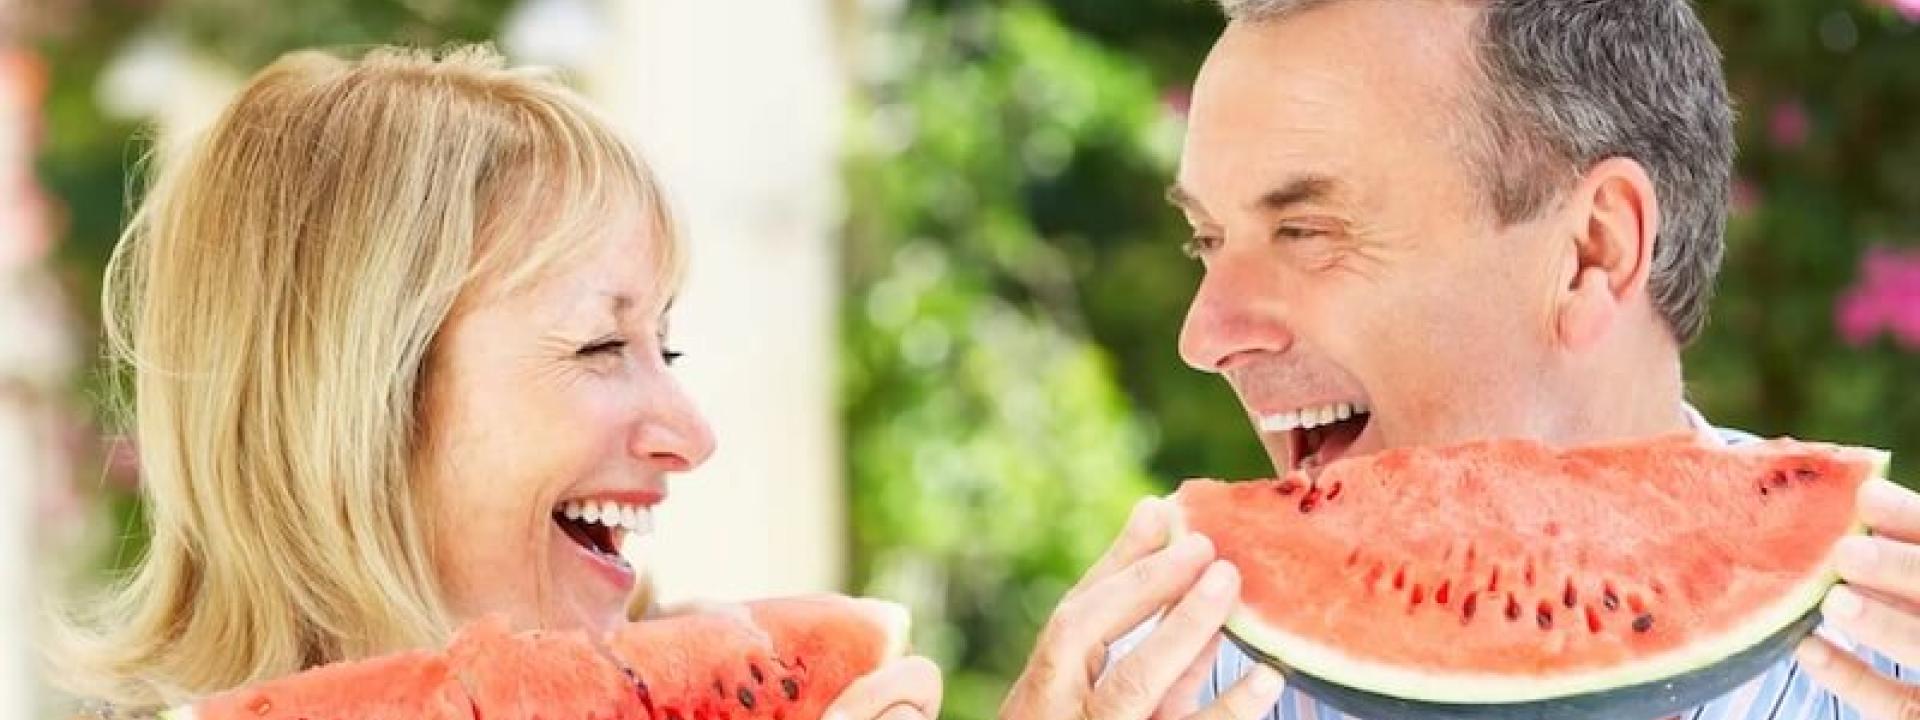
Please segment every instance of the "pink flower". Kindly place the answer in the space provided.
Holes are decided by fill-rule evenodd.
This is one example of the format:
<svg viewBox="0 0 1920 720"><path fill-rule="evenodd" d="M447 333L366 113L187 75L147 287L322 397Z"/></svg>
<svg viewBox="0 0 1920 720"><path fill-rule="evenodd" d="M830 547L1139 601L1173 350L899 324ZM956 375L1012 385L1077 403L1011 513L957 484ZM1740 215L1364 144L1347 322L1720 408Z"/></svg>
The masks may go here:
<svg viewBox="0 0 1920 720"><path fill-rule="evenodd" d="M1868 252L1862 262L1861 278L1855 286L1843 294L1836 309L1836 324L1841 335L1848 343L1858 346L1870 342L1883 332L1889 332L1905 347L1920 350L1920 251L1876 247Z"/></svg>
<svg viewBox="0 0 1920 720"><path fill-rule="evenodd" d="M1768 124L1768 135L1776 146L1787 149L1796 149L1804 145L1811 134L1812 122L1805 105L1796 99L1775 104L1770 114Z"/></svg>
<svg viewBox="0 0 1920 720"><path fill-rule="evenodd" d="M1893 9L1905 19L1911 22L1920 22L1920 0L1879 0L1880 4L1884 5Z"/></svg>

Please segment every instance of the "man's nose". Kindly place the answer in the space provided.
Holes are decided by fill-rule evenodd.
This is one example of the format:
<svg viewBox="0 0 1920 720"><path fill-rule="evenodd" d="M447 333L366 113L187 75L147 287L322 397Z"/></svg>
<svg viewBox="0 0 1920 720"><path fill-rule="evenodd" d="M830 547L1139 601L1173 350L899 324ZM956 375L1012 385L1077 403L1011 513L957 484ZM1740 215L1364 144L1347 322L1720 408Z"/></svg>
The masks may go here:
<svg viewBox="0 0 1920 720"><path fill-rule="evenodd" d="M1204 372L1222 372L1240 359L1262 353L1284 353L1291 347L1294 337L1285 320L1284 304L1278 297L1275 278L1221 258L1208 268L1190 305L1179 339L1180 356L1189 366Z"/></svg>

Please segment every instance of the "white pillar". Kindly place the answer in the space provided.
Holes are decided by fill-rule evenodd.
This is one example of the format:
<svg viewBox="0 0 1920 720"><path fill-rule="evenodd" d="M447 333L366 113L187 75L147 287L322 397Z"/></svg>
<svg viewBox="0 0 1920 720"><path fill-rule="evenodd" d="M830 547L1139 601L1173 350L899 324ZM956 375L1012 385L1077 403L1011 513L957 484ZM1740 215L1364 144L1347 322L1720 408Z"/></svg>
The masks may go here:
<svg viewBox="0 0 1920 720"><path fill-rule="evenodd" d="M707 466L672 483L670 500L657 514L658 532L642 551L666 601L699 597L731 599L838 588L844 580L846 517L835 384L837 260L845 83L832 0L616 0L609 3L609 32L587 75L590 91L639 141L673 199L692 255L692 268L673 316L673 340L690 354L678 372L715 427L719 450Z"/></svg>

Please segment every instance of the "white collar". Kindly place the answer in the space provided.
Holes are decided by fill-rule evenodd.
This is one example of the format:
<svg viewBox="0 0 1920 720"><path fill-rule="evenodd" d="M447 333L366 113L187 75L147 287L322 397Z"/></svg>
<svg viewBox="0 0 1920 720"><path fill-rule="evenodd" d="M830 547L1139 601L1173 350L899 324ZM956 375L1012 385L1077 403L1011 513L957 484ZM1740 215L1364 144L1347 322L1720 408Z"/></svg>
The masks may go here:
<svg viewBox="0 0 1920 720"><path fill-rule="evenodd" d="M1689 403L1682 402L1682 410L1690 427L1707 443L1713 445L1726 445L1725 438L1704 417L1696 408Z"/></svg>

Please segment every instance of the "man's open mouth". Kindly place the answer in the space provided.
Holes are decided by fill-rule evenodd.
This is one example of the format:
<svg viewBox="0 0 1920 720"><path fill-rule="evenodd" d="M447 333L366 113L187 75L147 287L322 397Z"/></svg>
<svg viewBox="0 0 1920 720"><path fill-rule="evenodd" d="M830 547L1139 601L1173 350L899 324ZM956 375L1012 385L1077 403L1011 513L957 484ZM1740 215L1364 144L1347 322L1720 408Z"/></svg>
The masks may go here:
<svg viewBox="0 0 1920 720"><path fill-rule="evenodd" d="M1316 469L1343 457L1364 431L1370 419L1370 409L1364 402L1352 401L1309 406L1290 411L1261 415L1258 419L1259 430L1267 435L1285 433L1288 469Z"/></svg>
<svg viewBox="0 0 1920 720"><path fill-rule="evenodd" d="M653 524L650 506L610 501L574 500L557 505L552 514L553 520L569 539L602 559L620 566L626 566L628 561L619 553L622 545L629 536L650 534Z"/></svg>

